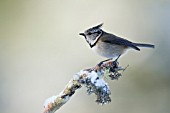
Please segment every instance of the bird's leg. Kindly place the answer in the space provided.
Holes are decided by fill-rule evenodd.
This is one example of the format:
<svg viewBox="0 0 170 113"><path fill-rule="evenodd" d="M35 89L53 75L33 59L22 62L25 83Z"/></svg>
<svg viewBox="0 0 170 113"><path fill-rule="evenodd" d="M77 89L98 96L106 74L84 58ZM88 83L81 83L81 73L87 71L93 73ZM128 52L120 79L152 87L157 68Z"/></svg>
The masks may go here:
<svg viewBox="0 0 170 113"><path fill-rule="evenodd" d="M121 54L115 59L116 60L112 62L112 65L115 65L115 67L118 67L119 64L118 59L120 58Z"/></svg>
<svg viewBox="0 0 170 113"><path fill-rule="evenodd" d="M117 62L121 55L121 53L115 60L115 62Z"/></svg>
<svg viewBox="0 0 170 113"><path fill-rule="evenodd" d="M105 59L107 60L102 61L95 66L96 73L98 71L103 63L108 61L113 59L111 58L109 59Z"/></svg>
<svg viewBox="0 0 170 113"><path fill-rule="evenodd" d="M106 62L111 60L111 62L107 62L109 63L109 65L115 66L113 67L117 68L119 63L118 64L118 60L121 55L121 53L113 62L112 59L113 58L107 59L106 60L99 62L101 63L98 63L96 67L97 69L96 70L98 70L98 68L100 68L102 64Z"/></svg>
<svg viewBox="0 0 170 113"><path fill-rule="evenodd" d="M112 58L108 59L107 59L103 61L102 61L96 65L98 65L99 68L104 62L110 61L108 60L112 60Z"/></svg>
<svg viewBox="0 0 170 113"><path fill-rule="evenodd" d="M121 55L121 54L113 61L109 62L110 68L110 72L111 72L115 73L117 68L118 68L119 63L118 60Z"/></svg>

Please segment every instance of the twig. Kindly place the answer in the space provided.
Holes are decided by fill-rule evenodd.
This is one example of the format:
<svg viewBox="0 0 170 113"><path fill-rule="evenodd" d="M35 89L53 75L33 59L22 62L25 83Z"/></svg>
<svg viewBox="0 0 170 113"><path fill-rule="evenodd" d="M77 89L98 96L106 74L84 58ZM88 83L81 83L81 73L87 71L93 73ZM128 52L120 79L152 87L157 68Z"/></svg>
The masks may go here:
<svg viewBox="0 0 170 113"><path fill-rule="evenodd" d="M103 105L108 103L111 102L110 94L111 94L108 84L104 81L104 77L108 76L111 80L117 80L121 75L118 71L122 70L124 71L126 69L122 69L124 68L118 66L118 62L114 61L110 61L99 65L98 65L94 67L82 70L73 76L73 77L69 82L64 89L59 95L50 97L45 101L44 106L45 109L43 113L53 113L66 103L72 96L75 92L75 91L83 86L85 86L87 89L87 93L90 94L94 93L96 96L97 97L96 102Z"/></svg>

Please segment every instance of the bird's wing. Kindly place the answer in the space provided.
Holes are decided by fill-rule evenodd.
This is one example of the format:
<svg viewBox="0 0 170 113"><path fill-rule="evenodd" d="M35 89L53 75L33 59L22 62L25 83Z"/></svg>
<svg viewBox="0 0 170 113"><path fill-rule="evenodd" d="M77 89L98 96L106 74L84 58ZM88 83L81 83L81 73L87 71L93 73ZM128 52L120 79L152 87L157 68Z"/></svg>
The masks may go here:
<svg viewBox="0 0 170 113"><path fill-rule="evenodd" d="M140 49L131 42L127 40L116 36L112 34L107 34L109 35L105 34L107 35L101 37L101 41L112 44L122 45L125 46L130 47L136 50L140 51Z"/></svg>

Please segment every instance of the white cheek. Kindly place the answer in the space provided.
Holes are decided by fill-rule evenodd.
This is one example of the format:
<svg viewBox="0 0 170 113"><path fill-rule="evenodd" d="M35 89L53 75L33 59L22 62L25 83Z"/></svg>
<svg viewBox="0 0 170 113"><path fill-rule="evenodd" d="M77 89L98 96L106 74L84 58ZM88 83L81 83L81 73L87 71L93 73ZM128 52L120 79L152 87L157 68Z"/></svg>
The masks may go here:
<svg viewBox="0 0 170 113"><path fill-rule="evenodd" d="M91 45L94 45L100 36L98 36L98 38L97 36L95 40L91 40L89 41Z"/></svg>

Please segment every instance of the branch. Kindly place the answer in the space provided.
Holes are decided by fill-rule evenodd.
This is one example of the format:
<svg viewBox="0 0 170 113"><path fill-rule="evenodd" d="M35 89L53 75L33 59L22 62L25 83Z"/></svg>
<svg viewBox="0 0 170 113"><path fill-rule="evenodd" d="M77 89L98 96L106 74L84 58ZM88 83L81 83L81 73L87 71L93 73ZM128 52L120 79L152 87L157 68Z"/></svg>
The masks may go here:
<svg viewBox="0 0 170 113"><path fill-rule="evenodd" d="M111 94L110 90L108 85L104 80L105 77L109 77L112 80L116 80L122 75L118 72L121 70L125 71L124 70L127 68L123 69L123 68L118 66L118 62L114 61L110 61L99 65L98 65L94 67L82 70L73 76L73 77L69 82L64 89L59 95L50 97L45 101L44 106L45 109L43 113L53 113L57 110L62 106L70 99L77 89L79 89L83 86L85 86L87 89L87 93L90 94L94 93L96 96L97 97L96 102L102 105L111 102L110 94Z"/></svg>

